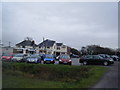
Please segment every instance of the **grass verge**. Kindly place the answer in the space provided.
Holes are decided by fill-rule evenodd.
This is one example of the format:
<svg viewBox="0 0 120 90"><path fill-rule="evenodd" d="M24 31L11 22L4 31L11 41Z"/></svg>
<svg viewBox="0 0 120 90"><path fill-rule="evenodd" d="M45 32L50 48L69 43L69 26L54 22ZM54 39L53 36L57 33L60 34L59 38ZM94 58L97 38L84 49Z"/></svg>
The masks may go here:
<svg viewBox="0 0 120 90"><path fill-rule="evenodd" d="M105 73L107 69L106 67L98 66L78 66L60 65L54 65L36 64L32 64L20 63L16 63L4 62L2 66L3 73L2 77L3 76L2 82L3 88L88 88L90 87L98 81L101 76Z"/></svg>

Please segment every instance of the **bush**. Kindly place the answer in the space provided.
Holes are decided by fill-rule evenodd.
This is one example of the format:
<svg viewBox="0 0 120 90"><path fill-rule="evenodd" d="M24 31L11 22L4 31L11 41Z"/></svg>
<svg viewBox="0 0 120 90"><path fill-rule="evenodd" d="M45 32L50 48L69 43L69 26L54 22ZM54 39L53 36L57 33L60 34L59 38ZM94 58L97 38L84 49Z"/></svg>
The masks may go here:
<svg viewBox="0 0 120 90"><path fill-rule="evenodd" d="M92 68L85 66L87 67L81 66L82 67L77 66L73 66L59 65L50 65L38 64L34 64L18 63L12 63L4 62L3 65L3 70L4 72L8 70L10 70L14 72L15 71L20 71L22 72L24 76L38 78L44 80L60 81L67 82L76 82L82 79L83 78L88 78L89 76L89 72L91 69Z"/></svg>

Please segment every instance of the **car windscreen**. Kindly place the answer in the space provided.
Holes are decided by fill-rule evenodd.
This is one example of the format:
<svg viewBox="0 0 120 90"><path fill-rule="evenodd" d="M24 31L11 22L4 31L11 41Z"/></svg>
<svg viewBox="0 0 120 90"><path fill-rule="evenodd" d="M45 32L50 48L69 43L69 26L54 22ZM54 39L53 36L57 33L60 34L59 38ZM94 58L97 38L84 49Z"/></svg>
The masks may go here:
<svg viewBox="0 0 120 90"><path fill-rule="evenodd" d="M61 59L70 59L70 56L60 56Z"/></svg>
<svg viewBox="0 0 120 90"><path fill-rule="evenodd" d="M46 55L45 58L53 58L53 56L51 55Z"/></svg>
<svg viewBox="0 0 120 90"><path fill-rule="evenodd" d="M28 58L38 58L40 56L36 55L30 55L32 56L28 56Z"/></svg>
<svg viewBox="0 0 120 90"><path fill-rule="evenodd" d="M15 54L14 57L23 57L25 55L21 54Z"/></svg>
<svg viewBox="0 0 120 90"><path fill-rule="evenodd" d="M12 56L14 55L8 54L3 54L3 56Z"/></svg>
<svg viewBox="0 0 120 90"><path fill-rule="evenodd" d="M105 56L108 58L110 58L110 56L108 55Z"/></svg>
<svg viewBox="0 0 120 90"><path fill-rule="evenodd" d="M107 56L103 55L99 55L104 58Z"/></svg>
<svg viewBox="0 0 120 90"><path fill-rule="evenodd" d="M102 59L104 58L98 55L94 55L94 59Z"/></svg>

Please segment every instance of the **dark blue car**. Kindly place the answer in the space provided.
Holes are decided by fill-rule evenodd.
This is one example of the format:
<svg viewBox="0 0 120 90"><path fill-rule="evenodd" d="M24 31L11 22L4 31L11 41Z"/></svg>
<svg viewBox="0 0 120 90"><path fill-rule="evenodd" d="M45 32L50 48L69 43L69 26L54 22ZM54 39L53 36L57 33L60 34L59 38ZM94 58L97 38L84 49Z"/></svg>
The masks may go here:
<svg viewBox="0 0 120 90"><path fill-rule="evenodd" d="M44 64L50 63L54 64L55 62L55 60L54 55L48 54L46 54L43 62L44 62Z"/></svg>

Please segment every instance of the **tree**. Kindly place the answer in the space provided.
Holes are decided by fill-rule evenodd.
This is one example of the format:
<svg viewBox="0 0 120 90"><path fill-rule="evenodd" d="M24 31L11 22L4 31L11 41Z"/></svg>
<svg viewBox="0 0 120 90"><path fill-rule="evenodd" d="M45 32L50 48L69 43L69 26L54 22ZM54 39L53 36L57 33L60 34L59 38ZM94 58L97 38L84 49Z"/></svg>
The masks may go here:
<svg viewBox="0 0 120 90"><path fill-rule="evenodd" d="M119 57L120 55L120 49L119 47L116 51L116 53Z"/></svg>
<svg viewBox="0 0 120 90"><path fill-rule="evenodd" d="M82 47L80 51L82 55L86 55L87 54L87 50L86 47Z"/></svg>
<svg viewBox="0 0 120 90"><path fill-rule="evenodd" d="M76 49L74 48L70 48L70 52L73 54L81 56L80 52Z"/></svg>
<svg viewBox="0 0 120 90"><path fill-rule="evenodd" d="M85 47L84 47L86 51L87 52L82 55L90 54L88 55L92 54L96 55L97 54L107 54L111 55L115 54L115 51L109 48L100 47L99 45L89 45ZM81 52L83 49L84 48L81 48Z"/></svg>

